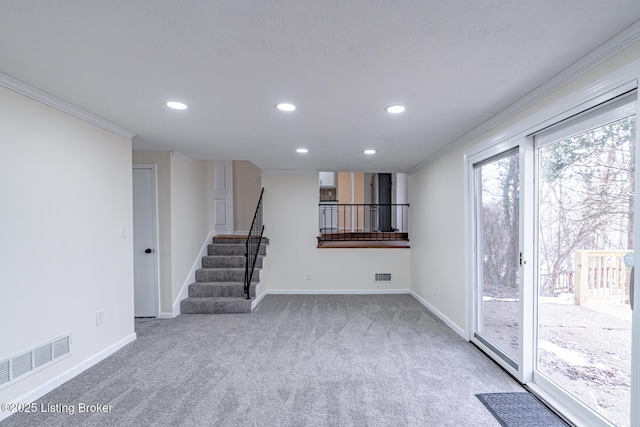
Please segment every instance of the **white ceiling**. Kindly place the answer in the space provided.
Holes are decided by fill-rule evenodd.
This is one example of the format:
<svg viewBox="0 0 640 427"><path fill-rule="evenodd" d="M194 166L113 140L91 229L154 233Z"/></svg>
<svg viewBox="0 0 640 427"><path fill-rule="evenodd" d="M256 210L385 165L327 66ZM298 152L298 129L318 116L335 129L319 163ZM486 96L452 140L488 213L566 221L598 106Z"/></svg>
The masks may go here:
<svg viewBox="0 0 640 427"><path fill-rule="evenodd" d="M347 0L298 1L264 0L213 1L89 0L0 0L0 71L135 133L133 149L178 151L192 158L249 160L266 170L408 171L434 152L481 124L635 22L640 19L639 0ZM408 109L403 115L388 115L383 108L392 103L404 103ZM273 107L279 101L294 102L298 108L294 113L281 113ZM187 111L172 111L163 104L172 98L189 104ZM378 150L376 155L368 158L361 152L368 147ZM295 153L297 146L311 150L305 156Z"/></svg>

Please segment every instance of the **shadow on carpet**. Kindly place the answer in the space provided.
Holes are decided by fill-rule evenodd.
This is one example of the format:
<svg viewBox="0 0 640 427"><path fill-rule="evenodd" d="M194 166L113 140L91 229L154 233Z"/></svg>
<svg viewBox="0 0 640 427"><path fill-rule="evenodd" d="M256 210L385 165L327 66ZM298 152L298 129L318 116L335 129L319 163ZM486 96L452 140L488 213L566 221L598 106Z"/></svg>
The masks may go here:
<svg viewBox="0 0 640 427"><path fill-rule="evenodd" d="M484 405L494 416L503 427L531 427L535 426L554 427L567 427L568 425L564 421L551 411L534 396L532 394L523 392L518 392L514 393L492 393L476 394L478 398Z"/></svg>

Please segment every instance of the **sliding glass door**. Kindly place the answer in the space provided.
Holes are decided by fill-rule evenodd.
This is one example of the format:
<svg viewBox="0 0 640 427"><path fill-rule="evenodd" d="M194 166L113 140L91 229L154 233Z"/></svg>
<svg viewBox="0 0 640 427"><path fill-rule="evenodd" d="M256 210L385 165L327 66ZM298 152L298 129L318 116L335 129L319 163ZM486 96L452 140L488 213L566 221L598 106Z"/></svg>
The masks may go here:
<svg viewBox="0 0 640 427"><path fill-rule="evenodd" d="M474 163L473 169L475 192L475 232L476 249L474 305L475 305L474 333L473 340L495 354L514 370L517 370L520 357L520 248L520 161L519 148L515 147Z"/></svg>
<svg viewBox="0 0 640 427"><path fill-rule="evenodd" d="M630 426L631 409L633 294L635 255L636 163L636 123L637 99L635 91L571 114L554 124L540 124L541 130L516 136L509 142L477 151L467 157L470 251L470 340L524 384L570 416L589 426Z"/></svg>
<svg viewBox="0 0 640 427"><path fill-rule="evenodd" d="M628 99L621 99L535 135L537 200L536 273L537 306L536 351L534 381L565 404L592 414L595 422L601 417L619 426L630 425L631 340L632 313L630 302L630 291L634 249L635 164L636 150L635 101Z"/></svg>

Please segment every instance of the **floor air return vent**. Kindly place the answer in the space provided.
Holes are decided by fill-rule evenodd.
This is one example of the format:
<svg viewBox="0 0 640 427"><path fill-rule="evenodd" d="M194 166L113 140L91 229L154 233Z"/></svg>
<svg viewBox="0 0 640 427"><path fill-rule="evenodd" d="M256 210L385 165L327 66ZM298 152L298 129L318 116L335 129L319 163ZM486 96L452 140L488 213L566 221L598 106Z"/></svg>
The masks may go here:
<svg viewBox="0 0 640 427"><path fill-rule="evenodd" d="M375 277L374 281L377 282L391 282L391 273L375 273Z"/></svg>
<svg viewBox="0 0 640 427"><path fill-rule="evenodd" d="M71 342L70 335L65 335L33 348L8 359L0 361L0 389L28 375L54 363L65 356L69 355L71 350L70 346Z"/></svg>

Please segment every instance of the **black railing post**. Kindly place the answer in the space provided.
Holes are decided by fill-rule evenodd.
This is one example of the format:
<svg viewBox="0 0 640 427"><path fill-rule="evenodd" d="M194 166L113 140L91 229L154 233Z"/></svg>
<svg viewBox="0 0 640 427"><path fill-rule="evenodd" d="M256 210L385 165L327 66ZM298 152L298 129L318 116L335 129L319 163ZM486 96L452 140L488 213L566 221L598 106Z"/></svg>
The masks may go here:
<svg viewBox="0 0 640 427"><path fill-rule="evenodd" d="M262 213L262 199L264 191L263 187L255 212L251 227L245 243L245 275L244 290L247 299L250 299L250 288L252 277L254 271L257 258L259 254L260 247L262 240L264 229ZM255 242L257 237L257 245Z"/></svg>

